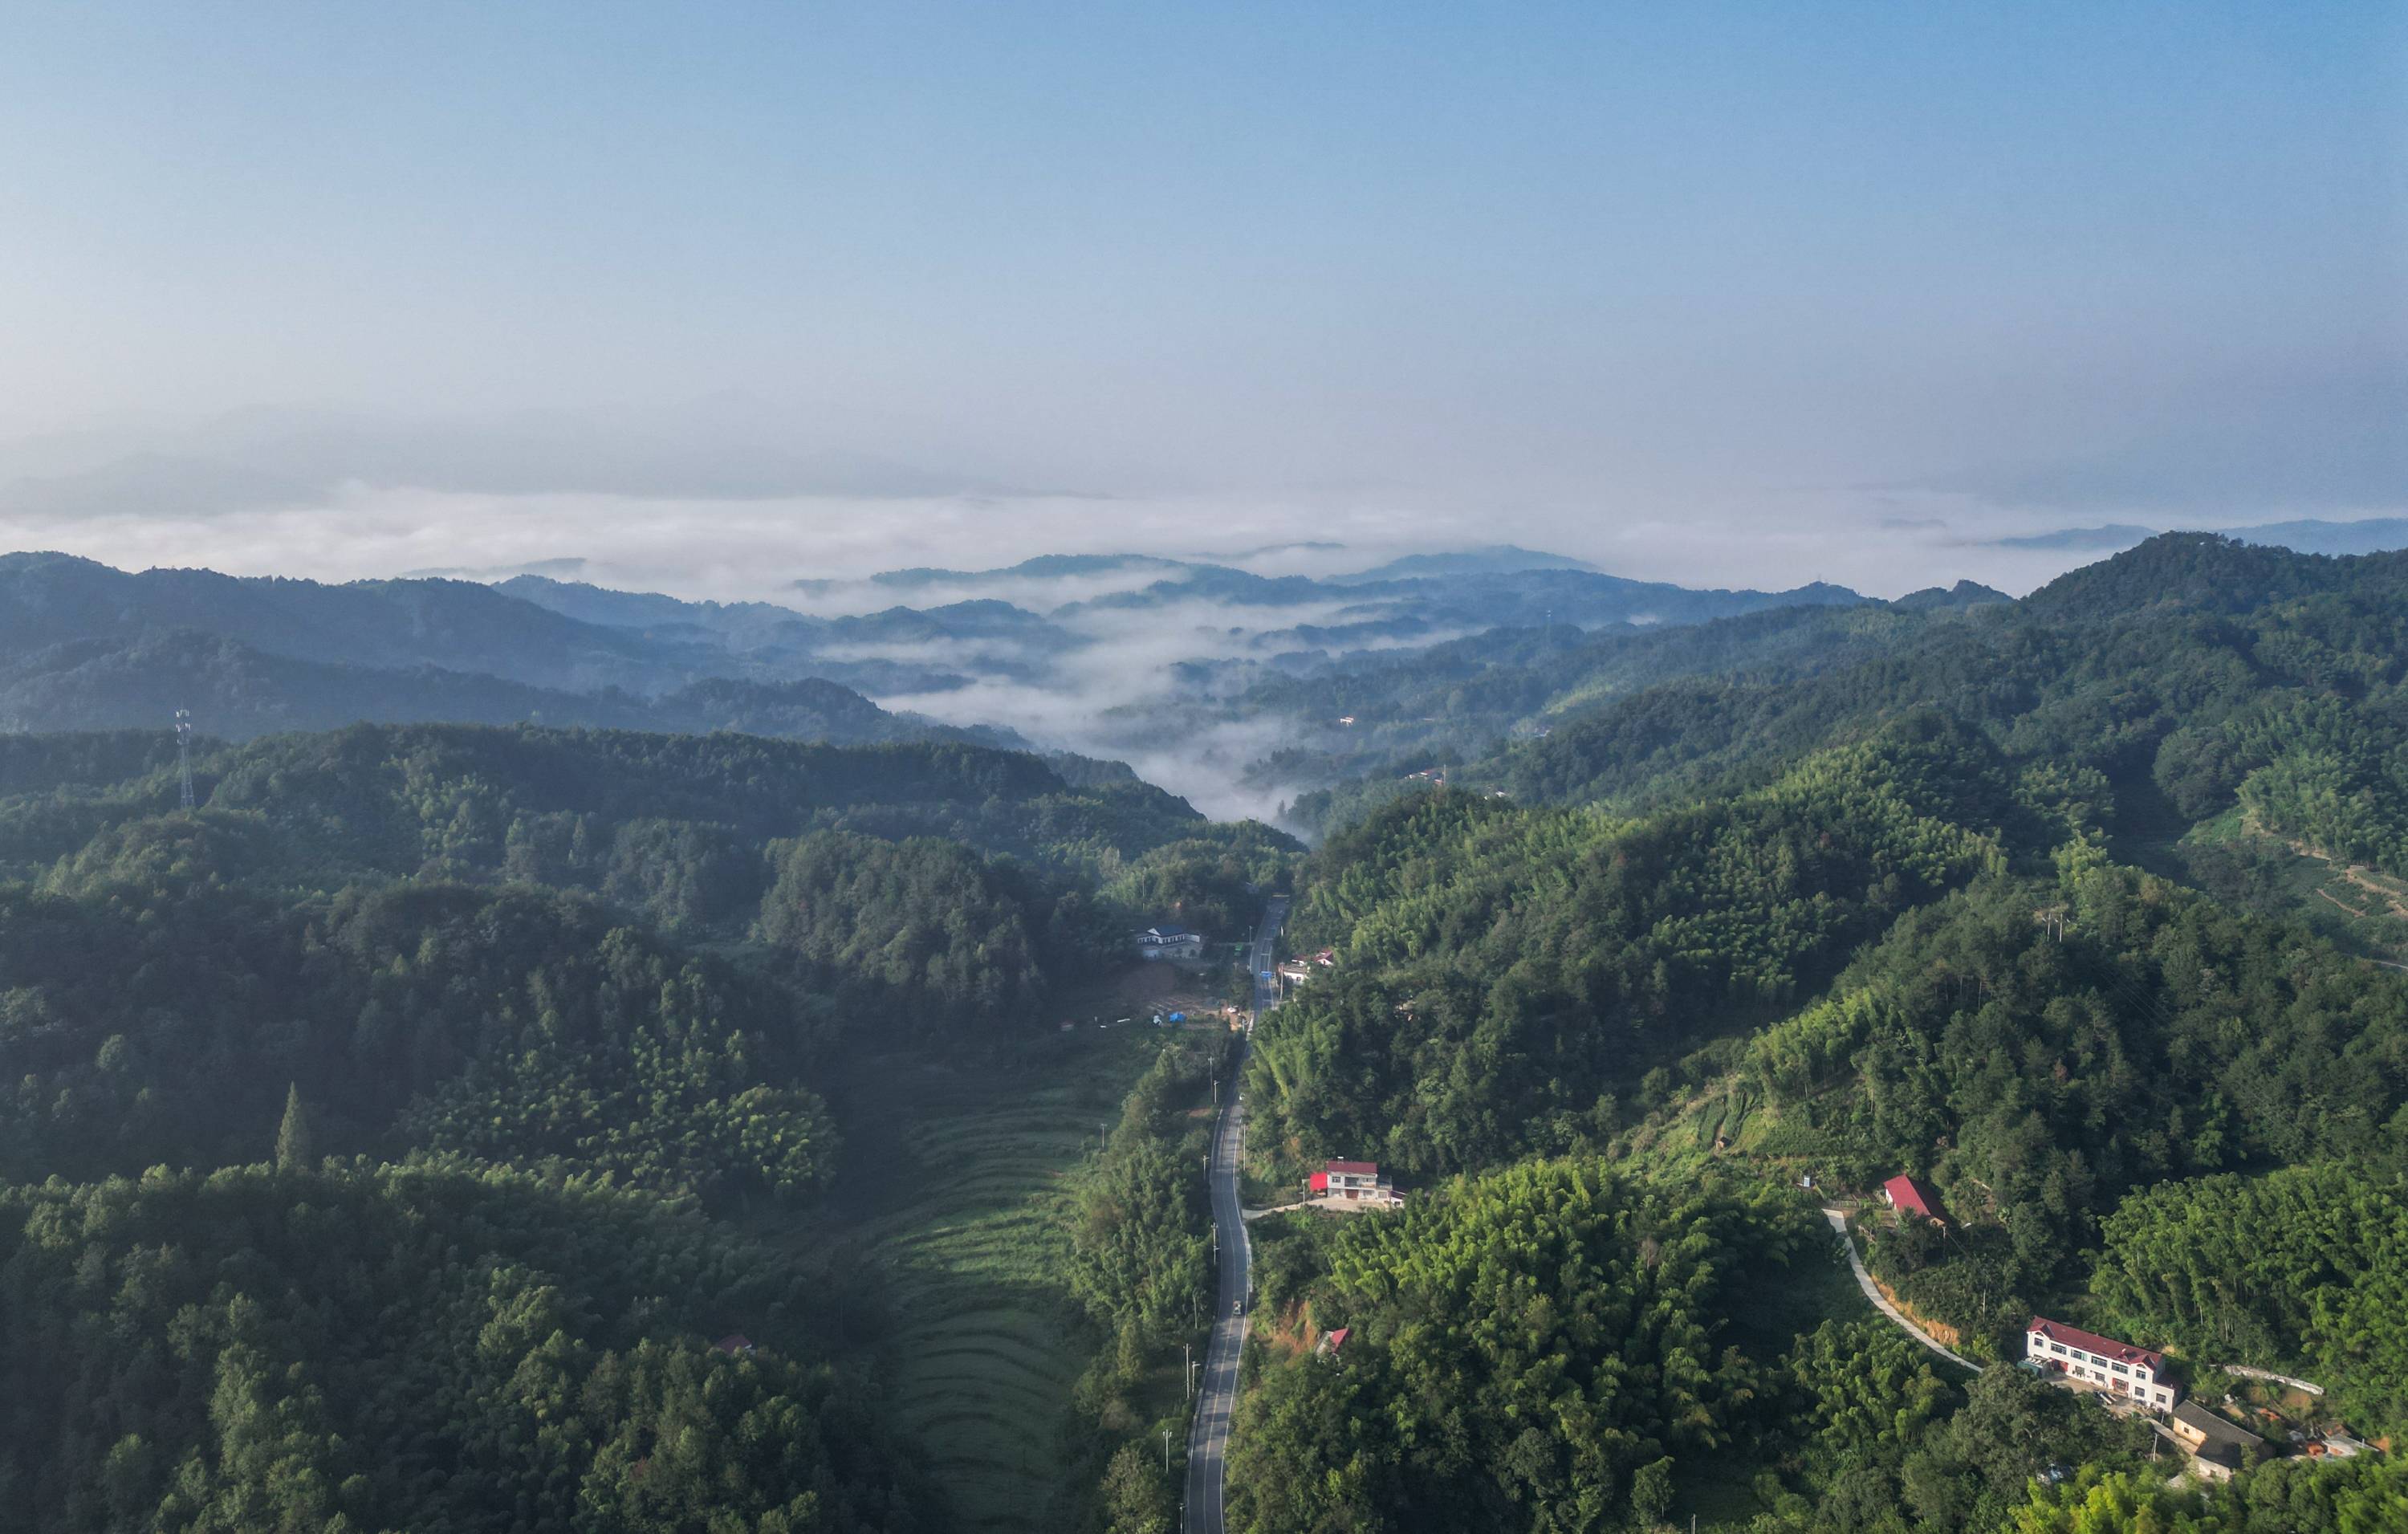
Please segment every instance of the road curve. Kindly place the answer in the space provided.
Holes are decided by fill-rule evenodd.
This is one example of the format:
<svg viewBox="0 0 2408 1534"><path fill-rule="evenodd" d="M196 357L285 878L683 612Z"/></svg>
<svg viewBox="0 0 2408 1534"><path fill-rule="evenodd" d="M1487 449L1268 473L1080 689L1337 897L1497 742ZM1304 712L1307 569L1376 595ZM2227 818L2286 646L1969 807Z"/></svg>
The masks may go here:
<svg viewBox="0 0 2408 1534"><path fill-rule="evenodd" d="M1251 1039L1241 1038L1222 1111L1215 1124L1207 1174L1219 1257L1215 1310L1188 1447L1188 1464L1183 1527L1187 1534L1223 1534L1226 1451L1237 1391L1239 1360L1246 1333L1251 1256L1240 1198L1238 1175L1245 1108L1240 1091ZM1269 900L1250 953L1257 1018L1279 1004L1276 984L1261 978L1273 968L1277 938L1288 906L1285 898Z"/></svg>
<svg viewBox="0 0 2408 1534"><path fill-rule="evenodd" d="M1979 1374L1982 1367L1947 1348L1913 1323L1876 1287L1855 1245L1848 1226L1845 1211L1826 1206L1822 1211L1845 1248L1848 1261L1861 1290L1876 1308L1908 1334L1930 1351L1969 1370Z"/></svg>

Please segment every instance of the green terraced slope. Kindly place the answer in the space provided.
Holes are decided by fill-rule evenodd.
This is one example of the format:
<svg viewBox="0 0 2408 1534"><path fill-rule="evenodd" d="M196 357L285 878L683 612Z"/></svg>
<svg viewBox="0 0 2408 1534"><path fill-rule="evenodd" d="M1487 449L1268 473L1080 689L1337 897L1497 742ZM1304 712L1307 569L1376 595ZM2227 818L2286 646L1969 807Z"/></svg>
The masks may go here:
<svg viewBox="0 0 2408 1534"><path fill-rule="evenodd" d="M899 1056L866 1063L846 1088L846 1121L853 1135L833 1205L842 1224L833 1232L886 1278L884 1298L896 1311L890 1381L903 1425L924 1441L932 1471L953 1500L962 1527L1012 1534L1058 1529L1067 1514L1062 1435L1073 1383L1088 1361L1088 1345L1068 1327L1072 1304L1061 1282L1068 1243L1061 1213L1065 1174L1096 1148L1098 1125L1118 1119L1125 1096L1153 1059L1161 1036L1137 1028L1082 1031L1049 1042L1061 1053L1017 1071Z"/></svg>

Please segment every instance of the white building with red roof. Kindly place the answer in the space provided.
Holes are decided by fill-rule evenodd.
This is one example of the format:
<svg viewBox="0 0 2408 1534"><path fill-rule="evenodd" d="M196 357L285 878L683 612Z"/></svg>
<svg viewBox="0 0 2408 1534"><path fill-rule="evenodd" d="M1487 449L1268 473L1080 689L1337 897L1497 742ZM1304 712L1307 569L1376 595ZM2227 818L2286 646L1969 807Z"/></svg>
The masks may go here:
<svg viewBox="0 0 2408 1534"><path fill-rule="evenodd" d="M2132 1400L2155 1412L2171 1411L2179 1396L2179 1386L2167 1376L2161 1354L2035 1315L2027 1328L2028 1358L2051 1376Z"/></svg>
<svg viewBox="0 0 2408 1534"><path fill-rule="evenodd" d="M1899 1175L1889 1180L1882 1187L1884 1200L1903 1215L1913 1214L1945 1226L1947 1219L1937 1190L1921 1179L1911 1175Z"/></svg>
<svg viewBox="0 0 2408 1534"><path fill-rule="evenodd" d="M1310 1174L1308 1190L1312 1199L1389 1204L1401 1202L1401 1197L1387 1178L1381 1174L1377 1163L1353 1160L1329 1160L1323 1170Z"/></svg>

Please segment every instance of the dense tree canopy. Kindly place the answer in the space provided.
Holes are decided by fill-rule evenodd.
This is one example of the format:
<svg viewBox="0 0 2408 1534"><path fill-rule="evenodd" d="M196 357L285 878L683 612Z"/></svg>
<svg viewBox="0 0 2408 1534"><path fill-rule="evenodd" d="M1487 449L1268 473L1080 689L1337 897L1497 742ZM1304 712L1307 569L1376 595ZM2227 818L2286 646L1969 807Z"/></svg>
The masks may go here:
<svg viewBox="0 0 2408 1534"><path fill-rule="evenodd" d="M36 1527L53 1529L396 1530L841 1531L933 1527L914 1470L878 1424L869 1384L815 1361L806 1340L815 1303L801 1277L647 1197L581 1184L547 1187L515 1174L343 1168L303 1173L254 1167L0 1192L0 1502ZM709 1342L739 1327L761 1347L733 1355Z"/></svg>
<svg viewBox="0 0 2408 1534"><path fill-rule="evenodd" d="M1357 1220L1335 1245L1317 1319L1351 1327L1345 1348L1326 1359L1307 1356L1266 1371L1235 1433L1230 1489L1231 1527L1248 1531L1327 1527L1584 1529L1613 1527L1647 1491L1649 1468L1670 1457L1726 1453L1773 1380L1769 1361L1738 1350L1724 1334L1756 1278L1823 1249L1812 1212L1789 1202L1638 1187L1591 1162L1526 1164L1383 1218Z"/></svg>
<svg viewBox="0 0 2408 1534"><path fill-rule="evenodd" d="M2179 1345L2204 1361L2301 1371L2329 1385L2338 1405L2371 1432L2408 1426L2408 1192L2395 1160L2386 1167L2360 1160L2287 1168L2257 1176L2227 1175L2158 1184L2125 1202L2106 1223L2105 1241L2092 1286L2102 1307L2135 1335Z"/></svg>
<svg viewBox="0 0 2408 1534"><path fill-rule="evenodd" d="M1856 944L1909 907L2000 863L2000 821L2015 810L2011 791L1980 745L1931 721L1914 720L1868 745L1817 758L1756 793L1630 822L1593 810L1531 810L1452 794L1399 802L1321 851L1297 909L1300 941L1337 940L1341 971L1265 1022L1254 1059L1257 1103L1310 1154L1373 1154L1420 1171L1483 1166L1527 1149L1562 1150L1609 1136L1617 1125L1612 1094L1635 1090L1645 1072L1741 1018L1759 1017L1801 996Z"/></svg>

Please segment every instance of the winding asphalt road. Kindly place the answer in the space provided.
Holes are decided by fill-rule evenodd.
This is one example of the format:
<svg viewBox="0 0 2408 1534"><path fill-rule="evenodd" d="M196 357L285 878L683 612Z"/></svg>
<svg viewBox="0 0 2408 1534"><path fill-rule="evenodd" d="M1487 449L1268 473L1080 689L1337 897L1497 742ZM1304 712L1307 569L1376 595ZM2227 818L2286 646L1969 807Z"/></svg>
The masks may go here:
<svg viewBox="0 0 2408 1534"><path fill-rule="evenodd" d="M1845 1249L1846 1258L1864 1295L1881 1312L1928 1350L1974 1373L1981 1373L1981 1366L1949 1349L1916 1326L1877 1289L1856 1247L1849 1230L1845 1211L1827 1207L1822 1211Z"/></svg>
<svg viewBox="0 0 2408 1534"><path fill-rule="evenodd" d="M1251 1256L1239 1194L1238 1174L1245 1112L1240 1091L1251 1039L1241 1039L1225 1107L1216 1124L1207 1172L1218 1250L1218 1283L1215 1311L1189 1443L1184 1523L1185 1534L1223 1534L1226 1451L1237 1388L1239 1359L1246 1333ZM1278 1005L1277 983L1261 978L1273 968L1277 937L1288 906L1284 896L1268 900L1250 954L1257 1018Z"/></svg>

